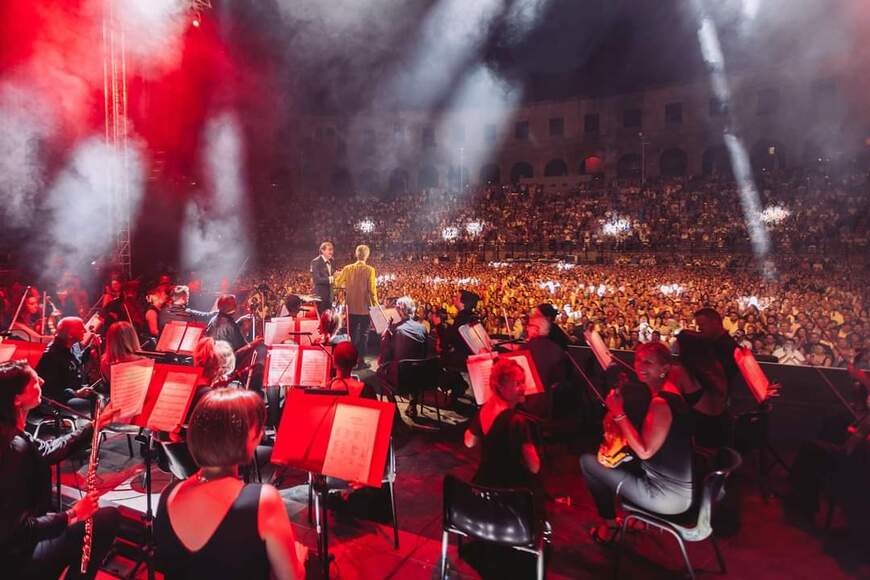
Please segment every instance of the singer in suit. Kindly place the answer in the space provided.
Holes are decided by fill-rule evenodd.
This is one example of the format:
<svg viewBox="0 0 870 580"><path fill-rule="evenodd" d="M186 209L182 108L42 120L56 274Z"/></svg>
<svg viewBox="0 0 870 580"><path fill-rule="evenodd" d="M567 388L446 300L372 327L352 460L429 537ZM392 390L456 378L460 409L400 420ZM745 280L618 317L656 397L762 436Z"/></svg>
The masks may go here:
<svg viewBox="0 0 870 580"><path fill-rule="evenodd" d="M332 308L333 297L332 292L332 285L334 281L334 264L333 259L334 247L331 242L325 241L320 246L320 255L313 260L310 265L310 271L312 275L313 293L321 298L321 302L317 303L317 309L319 313Z"/></svg>

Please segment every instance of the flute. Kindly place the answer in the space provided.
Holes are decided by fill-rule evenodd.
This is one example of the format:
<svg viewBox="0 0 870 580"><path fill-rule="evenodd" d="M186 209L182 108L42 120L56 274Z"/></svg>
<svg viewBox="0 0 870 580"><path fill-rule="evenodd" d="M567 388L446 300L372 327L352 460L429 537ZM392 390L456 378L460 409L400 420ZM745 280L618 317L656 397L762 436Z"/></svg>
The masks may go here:
<svg viewBox="0 0 870 580"><path fill-rule="evenodd" d="M96 488L97 474L97 468L99 452L99 429L96 427L99 422L99 418L102 408L101 400L98 397L93 419L94 429L92 439L91 450L86 478L86 494L90 494L94 492ZM85 574L89 565L93 538L93 517L89 517L85 522L85 530L82 547L82 554L80 572Z"/></svg>

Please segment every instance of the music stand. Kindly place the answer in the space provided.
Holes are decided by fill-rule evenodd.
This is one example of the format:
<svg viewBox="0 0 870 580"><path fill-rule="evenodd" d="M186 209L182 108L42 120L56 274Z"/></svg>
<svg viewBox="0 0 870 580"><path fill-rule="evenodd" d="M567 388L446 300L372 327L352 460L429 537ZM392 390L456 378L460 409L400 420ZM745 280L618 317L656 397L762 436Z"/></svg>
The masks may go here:
<svg viewBox="0 0 870 580"><path fill-rule="evenodd" d="M312 485L315 495L315 524L318 537L318 552L325 578L329 577L329 563L333 558L328 551L328 524L325 506L328 492L326 477L333 477L380 488L387 459L395 409L393 405L374 400L349 397L329 391L307 393L296 388L288 393L272 456L272 463L289 466L309 472L312 476Z"/></svg>

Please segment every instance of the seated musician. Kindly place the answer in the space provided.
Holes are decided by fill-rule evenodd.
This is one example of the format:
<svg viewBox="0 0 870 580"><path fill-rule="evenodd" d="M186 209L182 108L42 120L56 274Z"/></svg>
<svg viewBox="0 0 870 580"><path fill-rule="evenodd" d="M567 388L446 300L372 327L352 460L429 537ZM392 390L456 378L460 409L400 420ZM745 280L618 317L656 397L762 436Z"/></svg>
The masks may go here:
<svg viewBox="0 0 870 580"><path fill-rule="evenodd" d="M83 347L82 342L85 337L85 326L79 317L68 317L60 320L56 334L39 361L36 371L44 381L43 391L46 397L69 406L83 413L91 413L93 393L83 385L83 364L86 359L96 355L92 347L100 340L92 335L88 346Z"/></svg>
<svg viewBox="0 0 870 580"><path fill-rule="evenodd" d="M474 310L481 297L473 292L462 290L455 297L454 305L459 310L452 325L445 329L440 340L442 349L441 357L445 367L461 371L465 371L467 357L473 354L458 331L461 326L478 322L478 317Z"/></svg>
<svg viewBox="0 0 870 580"><path fill-rule="evenodd" d="M541 461L534 439L531 421L516 408L524 400L525 376L521 366L509 359L497 359L492 368L490 378L491 396L472 420L464 436L465 447L481 447L481 460L473 479L474 483L490 487L505 488L527 488L536 493L536 501L543 501L543 492L540 479Z"/></svg>
<svg viewBox="0 0 870 580"><path fill-rule="evenodd" d="M416 305L413 299L408 296L403 296L396 301L396 309L401 318L401 322L392 324L384 333L381 342L381 349L378 364L377 377L392 393L396 393L401 387L407 387L399 384L399 362L405 360L421 360L426 358L428 351L428 335L424 326L413 318L416 311ZM410 401L405 414L412 419L417 416L417 406L419 402L419 392L415 390L410 393Z"/></svg>
<svg viewBox="0 0 870 580"><path fill-rule="evenodd" d="M28 340L40 340L43 335L48 333L48 328L43 329L42 309L40 303L38 290L31 288L28 292L19 313L12 326L12 330L16 330L25 335Z"/></svg>
<svg viewBox="0 0 870 580"><path fill-rule="evenodd" d="M110 368L112 364L138 360L143 357L139 354L141 349L137 334L132 324L126 321L121 321L111 326L107 334L105 348L100 365L101 374L104 381L108 384L111 377Z"/></svg>
<svg viewBox="0 0 870 580"><path fill-rule="evenodd" d="M144 326L143 341L147 342L149 349L156 345L163 327L160 322L160 312L167 307L168 298L166 293L163 288L158 286L150 290L146 295L146 301L148 305L144 314Z"/></svg>
<svg viewBox="0 0 870 580"><path fill-rule="evenodd" d="M529 351L546 392L528 397L524 407L530 413L541 418L550 416L549 408L552 407L554 412L558 408L567 411L572 402L576 408L577 400L575 395L573 402L569 398L573 368L564 349L551 338L552 323L536 308L530 315L527 329L528 342L521 347Z"/></svg>
<svg viewBox="0 0 870 580"><path fill-rule="evenodd" d="M188 435L189 450L199 470L193 477L170 484L161 495L154 526L157 559L167 580L197 578L218 578L291 579L304 577L303 563L306 549L296 542L284 504L277 490L269 484L244 484L239 478L239 465L250 464L255 448L263 436L265 409L261 397L254 392L239 389L221 388L209 392L197 406L190 420Z"/></svg>
<svg viewBox="0 0 870 580"><path fill-rule="evenodd" d="M238 350L244 347L247 343L235 319L235 315L237 312L237 301L235 296L231 294L224 294L219 297L217 301L218 313L211 319L206 330L206 335L212 338L216 341L223 341L228 343L232 346L233 350Z"/></svg>
<svg viewBox="0 0 870 580"><path fill-rule="evenodd" d="M48 442L36 439L25 431L27 414L40 404L42 381L33 369L21 361L0 364L0 487L3 491L0 503L0 569L5 578L59 578L68 565L67 578L93 577L117 534L120 522L116 508L99 508L96 494L88 494L65 512L50 512L52 503L50 467L86 446L92 437L94 427L88 425ZM93 516L94 526L90 562L85 576L80 573L85 520ZM114 418L111 408L106 406L96 428L100 429Z"/></svg>
<svg viewBox="0 0 870 580"><path fill-rule="evenodd" d="M604 520L603 524L590 531L595 541L605 543L612 540L618 527L614 497L620 496L645 509L667 515L679 514L689 509L693 494L691 414L677 387L667 379L671 356L668 348L660 343L644 343L637 348L635 355L635 368L639 379L649 388L652 397L645 419L637 426L624 413L622 394L617 390L611 391L606 400L607 406L620 433L641 465L639 472L630 470L623 466L612 468L600 464L595 455L586 454L581 457L581 468L599 514Z"/></svg>
<svg viewBox="0 0 870 580"><path fill-rule="evenodd" d="M340 314L332 310L324 310L320 315L320 336L315 339L320 344L336 345L342 342L350 341L351 339L342 326Z"/></svg>
<svg viewBox="0 0 870 580"><path fill-rule="evenodd" d="M330 389L340 391L347 391L350 396L365 396L368 398L374 398L374 393L370 393L366 385L352 376L351 373L358 361L358 354L351 341L345 341L336 345L333 352L333 363L336 371L336 375L330 382Z"/></svg>
<svg viewBox="0 0 870 580"><path fill-rule="evenodd" d="M683 366L673 365L670 378L672 383L679 388L692 413L695 432L695 442L697 446L708 449L716 449L727 445L731 429L731 417L727 411L728 393L728 381L723 366L710 351L706 341L696 333L689 331L683 331L676 336L680 360Z"/></svg>
<svg viewBox="0 0 870 580"><path fill-rule="evenodd" d="M188 307L190 296L190 289L184 285L178 285L173 288L169 295L169 306L159 311L159 320L161 328L169 322L174 321L207 323L212 316L211 313L195 310Z"/></svg>
<svg viewBox="0 0 870 580"><path fill-rule="evenodd" d="M189 419L197 403L211 390L217 385L226 386L224 382L233 372L236 362L234 352L231 346L223 341L217 341L209 337L203 337L198 342L193 353L193 367L201 367L203 371L196 385L196 390L188 412Z"/></svg>

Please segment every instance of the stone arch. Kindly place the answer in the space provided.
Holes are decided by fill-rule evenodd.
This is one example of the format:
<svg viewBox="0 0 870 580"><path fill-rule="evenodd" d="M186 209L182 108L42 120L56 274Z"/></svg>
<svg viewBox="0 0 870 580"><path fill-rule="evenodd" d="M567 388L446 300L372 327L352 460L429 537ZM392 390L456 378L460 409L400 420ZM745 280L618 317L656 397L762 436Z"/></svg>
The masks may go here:
<svg viewBox="0 0 870 580"><path fill-rule="evenodd" d="M343 167L341 167L334 170L330 178L331 189L338 194L350 194L353 190L353 179L348 169Z"/></svg>
<svg viewBox="0 0 870 580"><path fill-rule="evenodd" d="M665 177L678 177L685 176L687 172L687 155L681 148L671 148L664 151L660 157L660 174Z"/></svg>
<svg viewBox="0 0 870 580"><path fill-rule="evenodd" d="M481 167L480 172L480 183L483 185L500 185L500 169L498 165L494 164L488 164Z"/></svg>
<svg viewBox="0 0 870 580"><path fill-rule="evenodd" d="M589 155L580 162L580 175L599 175L604 174L604 162L601 156L597 155Z"/></svg>
<svg viewBox="0 0 870 580"><path fill-rule="evenodd" d="M556 177L568 175L568 167L564 160L560 159L553 159L546 164L544 171L544 177Z"/></svg>
<svg viewBox="0 0 870 580"><path fill-rule="evenodd" d="M389 180L388 193L395 196L409 193L409 187L410 181L408 173L404 168L396 168L391 172Z"/></svg>
<svg viewBox="0 0 870 580"><path fill-rule="evenodd" d="M641 170L641 165L642 161L640 155L636 153L629 153L621 156L618 161L617 166L617 175L621 178L640 178L642 173Z"/></svg>
<svg viewBox="0 0 870 580"><path fill-rule="evenodd" d="M420 168L418 176L418 186L422 189L428 189L438 187L439 183L437 168L432 165L426 165Z"/></svg>
<svg viewBox="0 0 870 580"><path fill-rule="evenodd" d="M708 147L703 153L702 158L702 173L705 175L730 176L732 172L731 164L727 149L724 145L719 144Z"/></svg>
<svg viewBox="0 0 870 580"><path fill-rule="evenodd" d="M521 178L530 178L534 177L534 171L532 166L527 162L521 161L513 164L511 171L511 183L518 183Z"/></svg>
<svg viewBox="0 0 870 580"><path fill-rule="evenodd" d="M753 169L756 171L784 169L786 165L785 147L779 142L768 138L762 138L756 142L751 151L750 157Z"/></svg>

